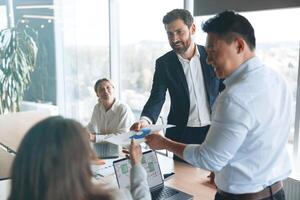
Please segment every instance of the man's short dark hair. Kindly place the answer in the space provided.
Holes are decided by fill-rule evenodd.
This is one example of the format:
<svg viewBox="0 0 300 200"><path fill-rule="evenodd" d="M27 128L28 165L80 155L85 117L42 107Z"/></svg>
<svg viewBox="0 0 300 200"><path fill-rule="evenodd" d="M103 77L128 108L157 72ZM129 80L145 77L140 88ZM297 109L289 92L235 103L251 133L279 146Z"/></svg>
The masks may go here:
<svg viewBox="0 0 300 200"><path fill-rule="evenodd" d="M184 22L188 27L189 29L192 26L193 22L193 17L189 11L184 9L174 9L166 14L163 18L163 24L166 25L167 25L176 20L179 19L183 20Z"/></svg>
<svg viewBox="0 0 300 200"><path fill-rule="evenodd" d="M102 79L97 80L94 86L94 89L97 94L97 89L102 82L108 82L112 85L113 85L110 80L106 78L102 78Z"/></svg>
<svg viewBox="0 0 300 200"><path fill-rule="evenodd" d="M256 45L254 30L252 26L248 20L244 17L233 11L227 11L229 10L222 12L211 18L202 24L202 30L207 33L215 33L222 37L223 38L228 42L232 42L236 35L237 36L241 36L246 42L251 50L254 50Z"/></svg>

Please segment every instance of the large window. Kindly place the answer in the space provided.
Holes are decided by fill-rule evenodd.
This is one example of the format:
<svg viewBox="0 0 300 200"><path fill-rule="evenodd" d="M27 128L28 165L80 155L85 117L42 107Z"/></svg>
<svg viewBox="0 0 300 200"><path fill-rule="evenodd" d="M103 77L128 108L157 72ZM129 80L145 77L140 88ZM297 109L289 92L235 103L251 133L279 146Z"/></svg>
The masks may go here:
<svg viewBox="0 0 300 200"><path fill-rule="evenodd" d="M162 21L163 16L172 9L179 8L183 8L183 0L166 0L162 1L158 0L154 0L150 1L146 0L128 0L126 1L119 1L120 15L120 55L121 59L120 63L121 69L121 98L126 101L138 117L150 93L155 66L155 60L171 49L168 43L168 41ZM167 103L163 112L162 115L166 115L169 108L168 103Z"/></svg>
<svg viewBox="0 0 300 200"><path fill-rule="evenodd" d="M4 5L0 5L0 30L7 28L7 21L6 6Z"/></svg>
<svg viewBox="0 0 300 200"><path fill-rule="evenodd" d="M30 75L31 81L28 88L25 93L23 99L26 103L24 101L20 108L26 110L26 105L28 105L28 101L32 102L36 102L44 104L56 105L56 87L55 54L55 48L54 43L55 39L54 34L54 26L53 5L49 3L44 5L34 4L28 0L20 2L16 2L14 6L16 7L14 14L15 18L15 23L17 27L19 23L25 28L27 27L37 33L36 41L38 48L37 61L34 70Z"/></svg>
<svg viewBox="0 0 300 200"><path fill-rule="evenodd" d="M59 93L60 102L63 107L65 115L80 120L84 125L88 122L91 116L93 107L97 102L97 98L93 88L94 84L98 78L106 77L109 78L109 29L108 0L88 0L67 0L65 1L57 1L56 5L57 13L57 24L56 35L61 37L61 41L62 47L57 46L57 51L61 50L62 57L58 58L61 62L58 66L58 73L63 73L62 77L58 83L60 87L64 87Z"/></svg>
<svg viewBox="0 0 300 200"><path fill-rule="evenodd" d="M101 77L105 77L112 78L110 72L115 70L110 69L111 65L109 57L109 48L116 48L113 46L109 47L109 20L109 5L110 1L91 0L87 2L83 0L70 1L72 0L60 1L55 1L57 25L56 26L56 36L61 34L61 49L58 45L55 50L63 52L56 52L57 58L61 63L57 65L58 75L63 74L62 78L58 78L58 103L63 110L59 111L84 123L87 123L91 115L92 109L97 101L93 88L94 82ZM123 0L111 5L119 6L119 11L117 18L119 23L115 24L112 20L113 27L117 27L120 30L117 35L120 40L120 49L112 49L120 53L120 57L116 57L113 59L120 59L120 88L116 88L121 94L120 98L127 103L138 116L149 95L151 87L154 70L155 60L166 52L170 50L162 21L163 16L169 11L175 8L183 8L183 0L150 1L144 0ZM168 107L168 100L163 113L167 113ZM62 54L62 58L58 57Z"/></svg>

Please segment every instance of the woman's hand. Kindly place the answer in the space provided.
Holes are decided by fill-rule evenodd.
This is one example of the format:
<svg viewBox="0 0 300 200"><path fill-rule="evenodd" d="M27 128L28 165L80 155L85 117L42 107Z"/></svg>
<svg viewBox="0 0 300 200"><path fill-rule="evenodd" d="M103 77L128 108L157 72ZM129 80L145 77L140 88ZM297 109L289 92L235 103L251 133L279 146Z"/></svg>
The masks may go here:
<svg viewBox="0 0 300 200"><path fill-rule="evenodd" d="M140 164L141 162L142 154L141 147L140 145L136 143L134 139L132 139L131 142L131 144L129 148L129 151L131 163L133 165Z"/></svg>

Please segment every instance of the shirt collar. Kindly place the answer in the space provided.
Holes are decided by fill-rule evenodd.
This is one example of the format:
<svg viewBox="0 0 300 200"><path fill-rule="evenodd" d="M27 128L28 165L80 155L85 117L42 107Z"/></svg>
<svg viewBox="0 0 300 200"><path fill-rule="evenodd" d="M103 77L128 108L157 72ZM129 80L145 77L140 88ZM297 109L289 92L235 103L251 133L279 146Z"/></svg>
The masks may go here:
<svg viewBox="0 0 300 200"><path fill-rule="evenodd" d="M119 102L116 98L110 110L115 113L119 104Z"/></svg>
<svg viewBox="0 0 300 200"><path fill-rule="evenodd" d="M178 58L181 62L190 62L190 60L184 58L179 54L176 53L176 54ZM192 58L196 57L196 56L200 57L200 54L198 48L196 44L194 44L195 46L195 53L193 57Z"/></svg>
<svg viewBox="0 0 300 200"><path fill-rule="evenodd" d="M110 111L114 112L115 113L119 104L119 102L116 98L112 106L107 112ZM103 104L100 102L100 107L101 111L106 112L105 108Z"/></svg>
<svg viewBox="0 0 300 200"><path fill-rule="evenodd" d="M242 78L244 74L255 69L263 66L263 65L259 58L255 56L242 63L231 75L230 75L226 78L225 79L223 83L227 86L225 87L227 87L233 84Z"/></svg>

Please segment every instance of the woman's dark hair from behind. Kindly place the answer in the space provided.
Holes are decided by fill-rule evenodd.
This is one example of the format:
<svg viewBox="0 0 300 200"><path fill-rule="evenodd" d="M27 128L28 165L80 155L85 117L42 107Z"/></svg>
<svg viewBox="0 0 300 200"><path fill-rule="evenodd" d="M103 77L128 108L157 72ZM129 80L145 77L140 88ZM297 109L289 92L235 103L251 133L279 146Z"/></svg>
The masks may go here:
<svg viewBox="0 0 300 200"><path fill-rule="evenodd" d="M91 181L90 159L93 154L88 141L88 135L82 125L71 119L66 119L59 116L50 117L38 123L29 130L23 139L18 149L12 168L12 185L9 200L19 200L23 199L30 200L85 200L95 198L108 199L107 195L95 195Z"/></svg>

